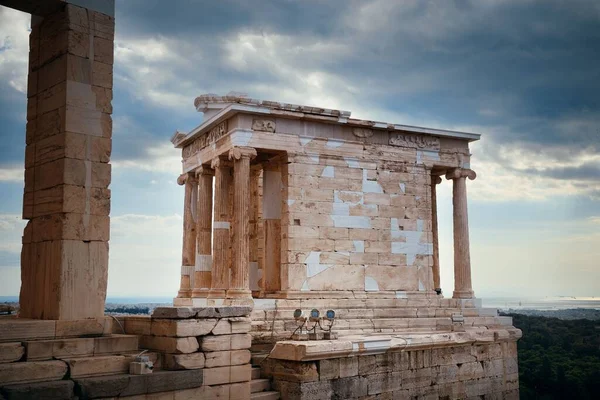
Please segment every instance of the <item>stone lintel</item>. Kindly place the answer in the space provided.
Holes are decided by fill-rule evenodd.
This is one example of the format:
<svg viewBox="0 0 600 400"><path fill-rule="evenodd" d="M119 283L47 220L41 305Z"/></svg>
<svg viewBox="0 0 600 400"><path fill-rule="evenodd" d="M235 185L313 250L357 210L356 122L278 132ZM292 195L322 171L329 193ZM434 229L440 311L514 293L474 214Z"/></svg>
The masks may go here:
<svg viewBox="0 0 600 400"><path fill-rule="evenodd" d="M364 355L380 354L388 352L424 349L469 344L482 344L501 341L517 341L522 335L521 330L514 328L500 329L472 330L464 332L431 333L423 334L407 333L400 335L378 335L350 336L331 341L322 340L316 341L281 341L276 343L269 357L274 359L298 361L307 361Z"/></svg>
<svg viewBox="0 0 600 400"><path fill-rule="evenodd" d="M158 307L153 310L152 318L176 319L199 318L217 318L234 317L249 316L252 309L251 307L237 306L225 306L221 307Z"/></svg>
<svg viewBox="0 0 600 400"><path fill-rule="evenodd" d="M35 16L45 16L53 13L59 10L66 3L81 7L104 14L109 16L114 17L115 13L115 0L0 0L0 5L5 6L29 13Z"/></svg>

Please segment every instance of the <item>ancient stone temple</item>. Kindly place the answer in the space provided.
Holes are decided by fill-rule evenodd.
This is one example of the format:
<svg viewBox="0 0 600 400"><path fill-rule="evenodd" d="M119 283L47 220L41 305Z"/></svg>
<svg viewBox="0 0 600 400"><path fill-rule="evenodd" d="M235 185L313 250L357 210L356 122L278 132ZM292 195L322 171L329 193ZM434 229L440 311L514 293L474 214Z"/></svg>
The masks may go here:
<svg viewBox="0 0 600 400"><path fill-rule="evenodd" d="M465 398L469 397L518 398L516 340L521 336L510 318L498 316L496 310L484 309L475 297L471 279L466 183L477 176L470 166L469 143L481 137L476 134L353 119L348 111L256 100L240 95L206 95L196 98L195 107L205 115L202 124L188 133L175 132L171 142L182 151L183 173L177 182L185 187L181 287L173 303L178 306L252 305L253 361L263 352L262 372L285 399L350 398L422 398ZM454 292L448 297L441 294L436 206L436 185L452 181L454 260ZM291 340L299 325L293 314L295 310L334 309L337 340Z"/></svg>
<svg viewBox="0 0 600 400"><path fill-rule="evenodd" d="M245 97L203 95L195 100L197 109L205 114L204 123L187 134L177 132L171 139L183 154L183 173L177 182L185 187L183 247L180 291L175 302L181 305L215 303L217 299L262 299L435 298L440 287L436 208L436 186L445 178L453 184L455 274L454 299L473 299L469 247L466 181L477 176L469 167L469 142L479 139L480 135L352 119L349 112L250 99Z"/></svg>

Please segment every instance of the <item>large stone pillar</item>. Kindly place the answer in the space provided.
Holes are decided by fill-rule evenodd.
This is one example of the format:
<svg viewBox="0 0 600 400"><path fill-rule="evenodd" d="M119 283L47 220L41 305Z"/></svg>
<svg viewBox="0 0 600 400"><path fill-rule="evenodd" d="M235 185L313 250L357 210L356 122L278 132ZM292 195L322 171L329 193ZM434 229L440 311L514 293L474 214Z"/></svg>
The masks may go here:
<svg viewBox="0 0 600 400"><path fill-rule="evenodd" d="M453 181L453 228L454 250L454 273L455 289L453 295L454 298L468 299L474 297L474 293L472 289L469 241L468 219L466 178L473 180L476 176L475 172L469 169L464 169L458 168L447 172L446 178Z"/></svg>
<svg viewBox="0 0 600 400"><path fill-rule="evenodd" d="M198 298L207 297L209 291L211 287L212 253L212 243L211 239L212 235L213 201L213 170L204 166L197 169L198 189L198 198L196 212L196 236L197 236L196 249L194 287L192 293L192 297Z"/></svg>
<svg viewBox="0 0 600 400"><path fill-rule="evenodd" d="M178 298L190 298L194 287L194 280L196 245L196 225L194 216L196 209L196 203L198 187L198 183L194 173L186 173L179 176L177 181L179 185L185 185L184 204L183 227L182 261L181 268L181 278L180 289L178 293Z"/></svg>
<svg viewBox="0 0 600 400"><path fill-rule="evenodd" d="M230 231L231 219L229 211L229 204L231 180L231 163L216 157L212 162L211 166L215 172L214 216L213 229L213 252L211 286L208 296L210 298L225 298L226 292L229 287L230 277Z"/></svg>
<svg viewBox="0 0 600 400"><path fill-rule="evenodd" d="M30 36L23 218L29 220L24 232L21 259L20 317L29 318L67 320L103 317L107 284L110 199L111 168L110 163L112 128L112 85L114 26L114 2L104 1L103 12L94 11L95 1L88 1L85 8L62 2L29 2L10 2L26 11L43 13L43 17L33 16ZM36 4L38 8L28 10Z"/></svg>
<svg viewBox="0 0 600 400"><path fill-rule="evenodd" d="M282 184L281 171L278 165L265 164L263 175L263 202L264 240L264 290L267 292L273 292L281 290L281 222L282 200Z"/></svg>
<svg viewBox="0 0 600 400"><path fill-rule="evenodd" d="M234 164L234 188L233 211L233 246L232 246L234 258L232 266L230 287L227 292L227 298L252 298L252 293L250 289L249 250L249 234L250 180L250 162L257 154L255 148L237 147L229 151L229 158Z"/></svg>
<svg viewBox="0 0 600 400"><path fill-rule="evenodd" d="M442 181L441 177L432 175L431 178L431 196L432 218L433 249L433 264L432 268L434 289L438 294L441 294L440 269L439 256L438 222L437 217L437 199L436 188Z"/></svg>

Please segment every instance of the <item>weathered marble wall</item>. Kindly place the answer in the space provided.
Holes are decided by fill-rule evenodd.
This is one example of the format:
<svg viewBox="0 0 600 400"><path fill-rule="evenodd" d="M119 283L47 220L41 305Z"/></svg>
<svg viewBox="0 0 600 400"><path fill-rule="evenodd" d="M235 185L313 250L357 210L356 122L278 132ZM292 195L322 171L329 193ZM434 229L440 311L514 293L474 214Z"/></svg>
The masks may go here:
<svg viewBox="0 0 600 400"><path fill-rule="evenodd" d="M516 342L506 341L475 345L461 345L417 350L393 351L381 354L326 359L306 362L266 359L263 365L263 373L273 379L274 389L280 391L282 400L369 399L412 399L416 398L447 399L479 398L492 399L519 399L517 352Z"/></svg>

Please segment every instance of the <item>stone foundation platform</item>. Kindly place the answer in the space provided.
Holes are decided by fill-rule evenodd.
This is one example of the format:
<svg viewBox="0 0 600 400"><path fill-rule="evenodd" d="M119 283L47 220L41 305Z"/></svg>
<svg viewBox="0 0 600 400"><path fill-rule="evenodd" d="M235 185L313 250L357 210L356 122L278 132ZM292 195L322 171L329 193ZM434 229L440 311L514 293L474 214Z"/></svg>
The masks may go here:
<svg viewBox="0 0 600 400"><path fill-rule="evenodd" d="M286 400L359 399L519 399L517 352L516 342L521 335L520 329L494 329L447 333L350 336L334 341L317 341L301 342L285 341L277 343L270 355L262 362L263 374L272 379L274 388L281 393L281 398Z"/></svg>

